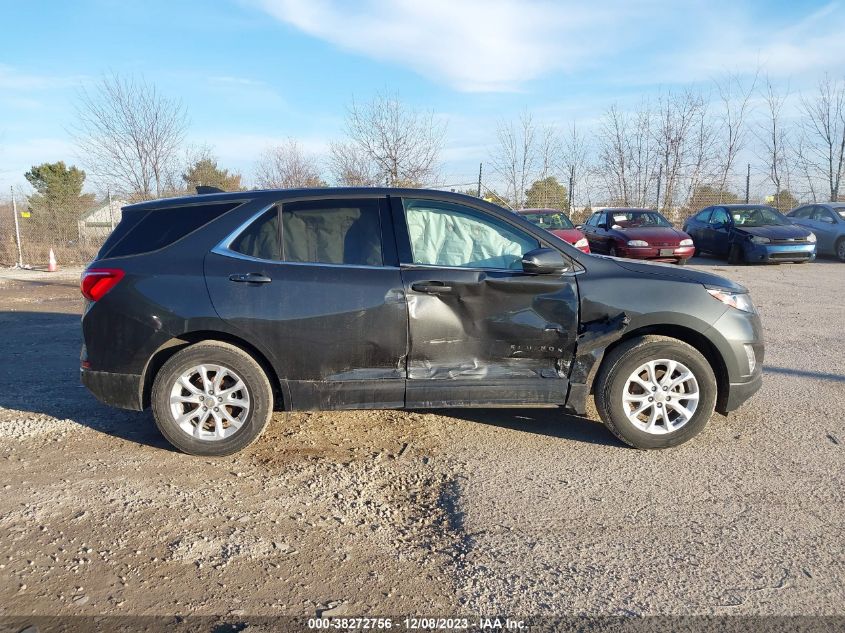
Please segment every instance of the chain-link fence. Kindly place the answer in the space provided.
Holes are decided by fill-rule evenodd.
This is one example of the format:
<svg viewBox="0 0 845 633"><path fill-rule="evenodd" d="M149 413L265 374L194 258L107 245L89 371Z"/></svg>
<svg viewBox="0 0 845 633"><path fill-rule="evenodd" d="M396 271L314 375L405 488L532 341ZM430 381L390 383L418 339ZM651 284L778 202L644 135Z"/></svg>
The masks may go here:
<svg viewBox="0 0 845 633"><path fill-rule="evenodd" d="M610 193L610 189L598 174L591 173L575 182L574 195L570 195L568 180L548 188L532 187L531 195L523 197L524 206L559 209L567 213L575 224L583 224L595 210L608 207L627 206L655 208L677 225L700 210L710 205L748 202L774 206L784 213L801 204L822 200L825 195L817 188L792 186L800 183L783 183L777 188L766 170L747 167L723 177L695 184L685 182L673 184L675 191L666 192L667 183L659 178L652 179L637 199L626 200ZM99 200L83 208L41 209L31 207L26 196L18 191L15 196L17 215L13 211L12 200L0 201L0 266L12 266L19 262L34 267L47 266L51 248L60 265L84 265L92 260L105 240L121 218L121 208L129 202L118 198ZM430 187L477 196L511 210L518 206L502 184L487 176L481 181L468 175L446 178ZM20 257L18 251L17 233L20 239Z"/></svg>
<svg viewBox="0 0 845 633"><path fill-rule="evenodd" d="M0 265L11 266L19 263L25 266L42 267L48 265L51 249L59 265L84 265L92 260L121 217L121 208L127 202L116 200L104 200L79 208L31 208L26 197L18 194L11 200L0 202Z"/></svg>

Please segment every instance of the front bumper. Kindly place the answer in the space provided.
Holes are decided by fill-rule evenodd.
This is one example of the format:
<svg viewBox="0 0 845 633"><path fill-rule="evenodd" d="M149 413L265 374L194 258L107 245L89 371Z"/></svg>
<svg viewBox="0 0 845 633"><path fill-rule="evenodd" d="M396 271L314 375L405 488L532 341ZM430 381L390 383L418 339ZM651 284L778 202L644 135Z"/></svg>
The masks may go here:
<svg viewBox="0 0 845 633"><path fill-rule="evenodd" d="M81 382L102 403L119 408L139 411L143 409L142 400L142 376L131 374L123 374L95 371L81 367Z"/></svg>
<svg viewBox="0 0 845 633"><path fill-rule="evenodd" d="M816 244L812 243L800 244L755 244L748 241L745 246L745 261L750 262L770 263L783 262L790 262L813 261L816 257Z"/></svg>
<svg viewBox="0 0 845 633"><path fill-rule="evenodd" d="M664 261L677 261L683 259L688 259L692 257L695 250L695 246L675 247L629 247L618 248L618 255L625 258Z"/></svg>
<svg viewBox="0 0 845 633"><path fill-rule="evenodd" d="M757 392L762 387L762 372L758 372L751 380L741 383L729 383L727 396L724 400L719 412L725 414L737 409Z"/></svg>

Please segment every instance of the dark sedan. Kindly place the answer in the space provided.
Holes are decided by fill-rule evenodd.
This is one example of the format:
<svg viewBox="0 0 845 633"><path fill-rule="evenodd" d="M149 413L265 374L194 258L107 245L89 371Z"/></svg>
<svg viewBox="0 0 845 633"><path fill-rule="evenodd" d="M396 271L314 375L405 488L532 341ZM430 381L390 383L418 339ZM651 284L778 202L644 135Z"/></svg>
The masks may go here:
<svg viewBox="0 0 845 633"><path fill-rule="evenodd" d="M726 256L731 264L763 262L805 262L814 260L816 256L816 236L810 231L794 224L774 208L764 205L728 204L705 208L685 223L684 230L693 237L698 251L708 252L718 256Z"/></svg>
<svg viewBox="0 0 845 633"><path fill-rule="evenodd" d="M841 261L845 262L845 203L838 202L826 202L828 203L810 204L796 208L787 215L791 221L812 231L818 240L817 245L818 253L834 255Z"/></svg>
<svg viewBox="0 0 845 633"><path fill-rule="evenodd" d="M685 233L673 227L672 223L659 213L649 209L611 208L595 212L583 226L579 227L585 233L592 252L634 259L644 259L685 264L695 251L693 240Z"/></svg>

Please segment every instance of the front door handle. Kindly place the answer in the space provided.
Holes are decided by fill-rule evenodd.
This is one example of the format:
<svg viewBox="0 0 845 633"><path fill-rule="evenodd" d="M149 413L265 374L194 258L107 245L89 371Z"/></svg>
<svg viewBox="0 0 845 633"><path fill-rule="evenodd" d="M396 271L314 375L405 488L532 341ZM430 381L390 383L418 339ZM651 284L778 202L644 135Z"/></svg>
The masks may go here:
<svg viewBox="0 0 845 633"><path fill-rule="evenodd" d="M426 281L422 282L418 282L411 285L411 289L416 292L431 294L447 294L452 292L453 288L442 281Z"/></svg>
<svg viewBox="0 0 845 633"><path fill-rule="evenodd" d="M229 280L233 282L262 284L272 282L271 278L263 274L251 272L253 273L237 274L233 274L229 276Z"/></svg>

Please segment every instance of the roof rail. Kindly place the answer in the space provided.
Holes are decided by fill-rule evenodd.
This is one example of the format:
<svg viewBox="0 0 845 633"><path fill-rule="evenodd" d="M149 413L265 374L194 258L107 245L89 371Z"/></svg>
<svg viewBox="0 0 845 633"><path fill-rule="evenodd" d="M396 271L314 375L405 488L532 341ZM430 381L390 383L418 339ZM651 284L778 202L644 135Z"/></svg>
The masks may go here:
<svg viewBox="0 0 845 633"><path fill-rule="evenodd" d="M226 191L218 187L210 186L196 186L196 193L199 195L218 193L224 193Z"/></svg>

